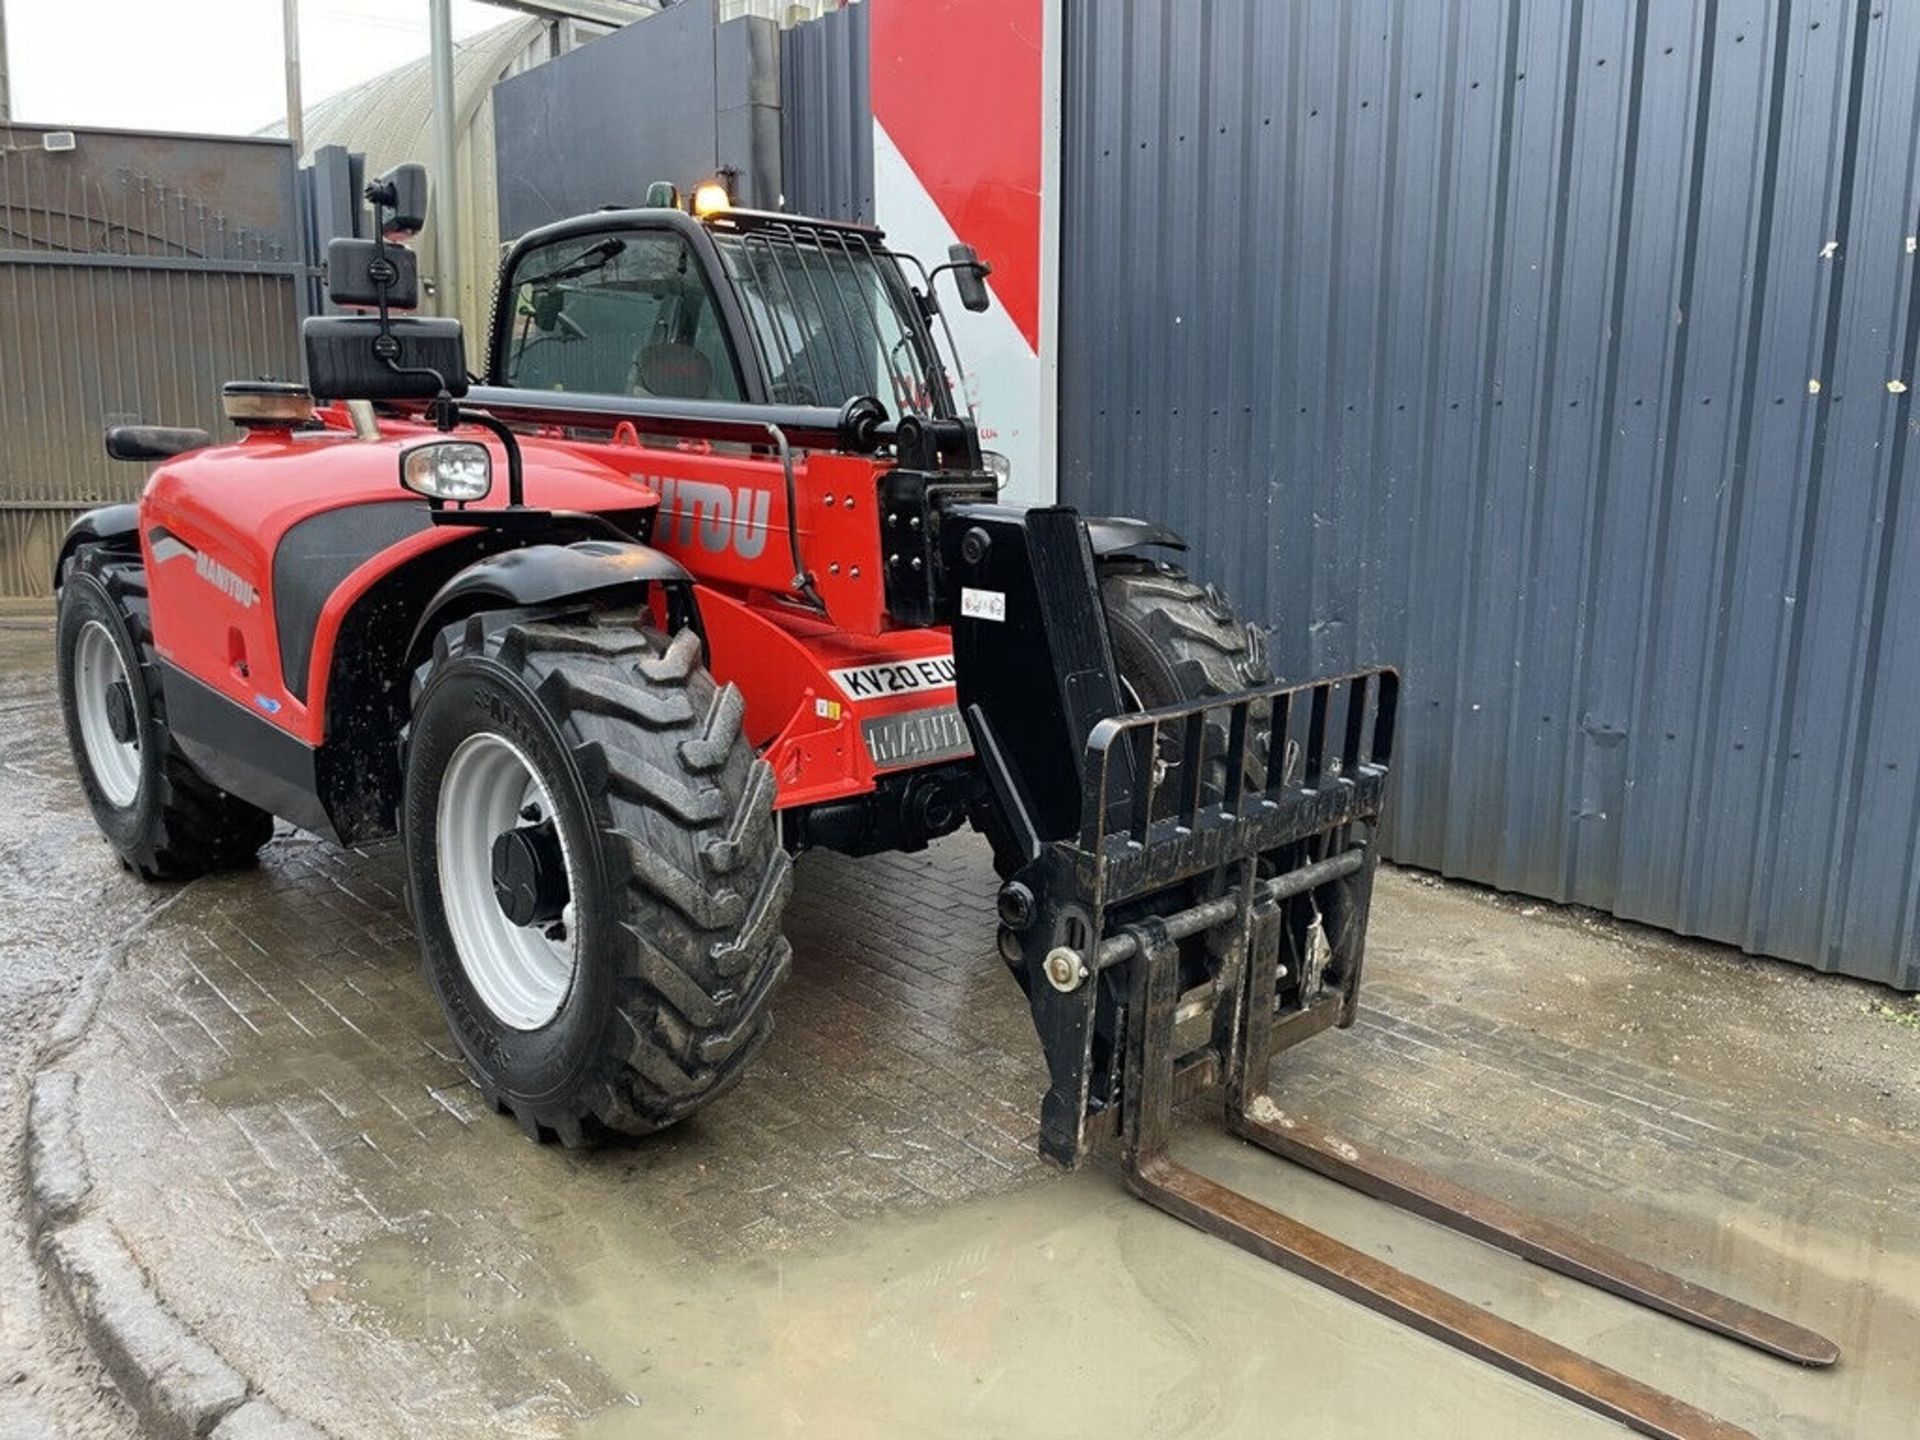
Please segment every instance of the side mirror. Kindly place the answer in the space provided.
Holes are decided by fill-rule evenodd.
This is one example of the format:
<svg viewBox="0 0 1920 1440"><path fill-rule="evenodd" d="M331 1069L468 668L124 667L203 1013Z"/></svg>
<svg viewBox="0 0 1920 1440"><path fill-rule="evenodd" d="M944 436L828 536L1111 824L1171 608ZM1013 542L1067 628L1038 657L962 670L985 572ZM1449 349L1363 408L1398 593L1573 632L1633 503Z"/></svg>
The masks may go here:
<svg viewBox="0 0 1920 1440"><path fill-rule="evenodd" d="M424 226L428 215L429 193L427 173L423 165L408 163L399 166L369 184L366 192L367 200L383 213L381 229L382 238L391 241L404 241L418 234Z"/></svg>
<svg viewBox="0 0 1920 1440"><path fill-rule="evenodd" d="M311 393L329 400L397 400L463 396L468 386L461 322L452 318L385 318L378 316L313 316L304 321L302 331Z"/></svg>
<svg viewBox="0 0 1920 1440"><path fill-rule="evenodd" d="M401 245L386 246L373 241L342 237L331 240L327 247L326 268L328 297L337 305L374 307L383 303L391 309L410 310L418 305L418 260L412 251Z"/></svg>
<svg viewBox="0 0 1920 1440"><path fill-rule="evenodd" d="M423 166L401 165L367 186L366 199L374 207L376 236L371 240L335 239L328 247L328 291L335 303L378 307L375 315L308 317L301 326L311 394L331 400L451 399L465 394L468 387L462 327L455 318L395 318L389 313L418 303L417 258L400 242L419 231L426 213L427 181Z"/></svg>
<svg viewBox="0 0 1920 1440"><path fill-rule="evenodd" d="M954 276L955 286L963 308L970 312L979 313L987 311L992 304L985 278L991 274L991 266L981 261L972 245L961 243L949 246L949 263Z"/></svg>

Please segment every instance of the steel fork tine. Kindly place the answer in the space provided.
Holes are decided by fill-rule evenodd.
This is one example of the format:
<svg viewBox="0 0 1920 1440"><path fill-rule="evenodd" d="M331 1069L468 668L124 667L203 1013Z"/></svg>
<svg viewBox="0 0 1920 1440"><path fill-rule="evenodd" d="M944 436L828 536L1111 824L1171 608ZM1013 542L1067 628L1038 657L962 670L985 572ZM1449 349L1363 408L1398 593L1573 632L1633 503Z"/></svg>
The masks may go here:
<svg viewBox="0 0 1920 1440"><path fill-rule="evenodd" d="M1243 1112L1229 1112L1229 1127L1243 1138L1347 1186L1617 1296L1802 1365L1821 1368L1837 1362L1840 1352L1832 1341L1812 1331L1592 1241L1551 1222L1450 1182L1441 1176L1334 1135L1311 1122L1281 1110L1262 1094Z"/></svg>

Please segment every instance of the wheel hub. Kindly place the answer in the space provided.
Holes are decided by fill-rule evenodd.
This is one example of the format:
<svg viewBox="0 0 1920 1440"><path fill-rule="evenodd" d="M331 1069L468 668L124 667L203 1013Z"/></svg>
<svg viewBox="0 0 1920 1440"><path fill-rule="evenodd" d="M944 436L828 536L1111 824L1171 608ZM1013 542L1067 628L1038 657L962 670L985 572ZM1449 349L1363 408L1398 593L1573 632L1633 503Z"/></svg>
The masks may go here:
<svg viewBox="0 0 1920 1440"><path fill-rule="evenodd" d="M528 755L503 735L483 731L467 736L448 759L436 808L437 870L447 923L460 964L480 1000L503 1024L519 1030L539 1030L559 1013L573 985L578 958L572 863L550 792Z"/></svg>
<svg viewBox="0 0 1920 1440"><path fill-rule="evenodd" d="M109 684L104 697L107 722L113 738L124 745L134 743L136 736L136 725L134 709L129 685L125 679L116 679Z"/></svg>
<svg viewBox="0 0 1920 1440"><path fill-rule="evenodd" d="M137 708L119 645L102 620L90 619L79 629L69 661L75 716L88 766L105 802L121 810L133 806L139 798L142 762Z"/></svg>
<svg viewBox="0 0 1920 1440"><path fill-rule="evenodd" d="M569 896L565 859L555 827L550 820L535 824L524 824L497 836L492 845L491 864L493 891L504 915L514 926L548 925L560 920Z"/></svg>

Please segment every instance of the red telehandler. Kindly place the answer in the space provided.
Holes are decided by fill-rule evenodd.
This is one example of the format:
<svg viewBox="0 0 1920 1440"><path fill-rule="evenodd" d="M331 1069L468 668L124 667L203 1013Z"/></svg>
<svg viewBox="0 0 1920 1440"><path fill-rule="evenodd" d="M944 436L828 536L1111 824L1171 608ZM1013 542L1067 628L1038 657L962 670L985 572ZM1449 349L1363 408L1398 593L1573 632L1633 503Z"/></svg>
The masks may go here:
<svg viewBox="0 0 1920 1440"><path fill-rule="evenodd" d="M1126 1182L1161 1209L1650 1435L1699 1440L1745 1433L1382 1264L1171 1161L1167 1141L1177 1099L1219 1089L1229 1126L1251 1142L1548 1267L1806 1365L1838 1358L1829 1341L1284 1115L1264 1093L1274 1052L1354 1017L1399 682L1388 669L1287 686L1269 674L1262 635L1164 556L1183 542L1154 522L1000 503L1002 467L955 396L958 359L935 295L942 274L966 309L987 306L986 268L965 245L929 272L870 227L735 209L711 186L531 232L504 259L483 377L470 376L458 321L413 317L425 172L405 165L369 186L374 233L329 247L331 313L305 322L308 384L234 383L225 394L240 440L151 425L109 431L110 454L159 463L138 503L95 511L75 523L58 557L60 693L80 779L102 830L139 875L175 879L250 861L280 818L347 845L399 833L426 978L483 1095L536 1139L646 1133L675 1122L739 1081L764 1038L792 953L780 930L797 852L915 850L969 822L988 837L999 873L1000 953L1027 997L1049 1070L1038 1143L1064 1167L1079 1164L1095 1130L1118 1134Z"/></svg>

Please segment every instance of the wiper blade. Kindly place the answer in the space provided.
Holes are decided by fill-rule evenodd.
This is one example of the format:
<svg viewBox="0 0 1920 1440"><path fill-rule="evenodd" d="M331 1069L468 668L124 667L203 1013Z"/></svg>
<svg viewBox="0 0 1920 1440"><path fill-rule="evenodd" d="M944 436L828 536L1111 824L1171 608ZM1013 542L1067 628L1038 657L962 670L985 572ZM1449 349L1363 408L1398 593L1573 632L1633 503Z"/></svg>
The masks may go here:
<svg viewBox="0 0 1920 1440"><path fill-rule="evenodd" d="M575 278L591 273L602 268L625 251L628 242L617 237L606 237L564 264L556 266L541 274L531 277L516 277L516 284L537 285Z"/></svg>

